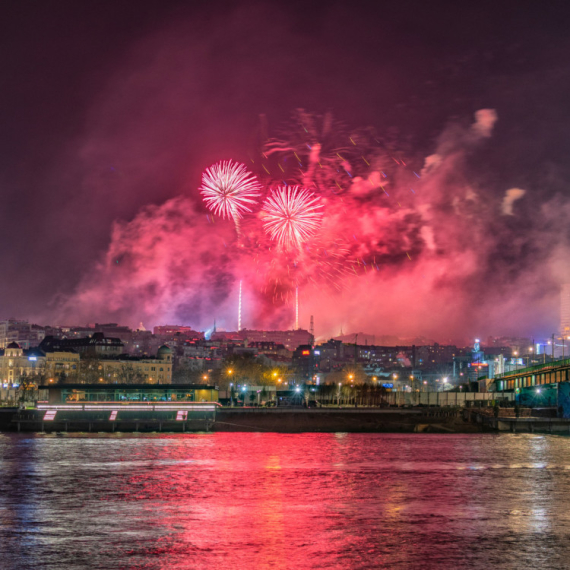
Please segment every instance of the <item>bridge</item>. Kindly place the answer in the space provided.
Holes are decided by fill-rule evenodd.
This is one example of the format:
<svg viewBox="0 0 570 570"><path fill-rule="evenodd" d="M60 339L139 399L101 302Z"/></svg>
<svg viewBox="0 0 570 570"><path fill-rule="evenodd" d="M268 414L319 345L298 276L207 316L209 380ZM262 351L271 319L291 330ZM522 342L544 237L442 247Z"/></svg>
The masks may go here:
<svg viewBox="0 0 570 570"><path fill-rule="evenodd" d="M568 407L568 414L564 409L564 417L570 417L570 359L563 359L542 364L522 368L496 375L493 383L495 392L513 392L518 403L535 407Z"/></svg>

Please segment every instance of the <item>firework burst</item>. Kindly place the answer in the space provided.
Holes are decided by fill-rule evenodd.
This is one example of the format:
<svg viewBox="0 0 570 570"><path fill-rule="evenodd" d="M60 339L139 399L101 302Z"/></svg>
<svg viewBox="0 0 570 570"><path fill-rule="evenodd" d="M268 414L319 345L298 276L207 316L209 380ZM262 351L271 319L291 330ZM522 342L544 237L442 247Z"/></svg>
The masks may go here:
<svg viewBox="0 0 570 570"><path fill-rule="evenodd" d="M265 214L264 228L271 238L287 249L298 248L315 234L320 224L322 216L320 200L312 192L298 186L278 186L267 199L262 209Z"/></svg>
<svg viewBox="0 0 570 570"><path fill-rule="evenodd" d="M244 212L251 212L250 206L256 203L256 198L260 195L259 191L261 187L254 175L249 172L245 165L231 161L217 162L203 173L200 191L207 206L216 214L224 218L229 218L233 219L238 229L239 219L243 217Z"/></svg>

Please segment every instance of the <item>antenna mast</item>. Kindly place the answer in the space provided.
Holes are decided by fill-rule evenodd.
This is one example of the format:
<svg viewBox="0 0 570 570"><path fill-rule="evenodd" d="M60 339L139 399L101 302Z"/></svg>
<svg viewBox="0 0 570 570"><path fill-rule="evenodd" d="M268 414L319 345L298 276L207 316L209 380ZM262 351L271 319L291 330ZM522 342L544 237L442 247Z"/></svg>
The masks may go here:
<svg viewBox="0 0 570 570"><path fill-rule="evenodd" d="M238 332L241 331L242 326L241 325L242 302L242 282L240 279L239 286L239 291L238 312Z"/></svg>

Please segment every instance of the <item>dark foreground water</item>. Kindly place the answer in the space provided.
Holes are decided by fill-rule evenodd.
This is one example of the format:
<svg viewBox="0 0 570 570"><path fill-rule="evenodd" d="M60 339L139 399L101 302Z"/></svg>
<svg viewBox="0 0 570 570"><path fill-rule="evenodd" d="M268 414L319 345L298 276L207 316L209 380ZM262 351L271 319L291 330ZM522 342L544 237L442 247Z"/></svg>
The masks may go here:
<svg viewBox="0 0 570 570"><path fill-rule="evenodd" d="M570 568L570 439L556 436L506 435L267 434L221 434L165 435L64 436L0 434L0 566L3 570L55 568L234 569L375 568L405 569L508 568Z"/></svg>

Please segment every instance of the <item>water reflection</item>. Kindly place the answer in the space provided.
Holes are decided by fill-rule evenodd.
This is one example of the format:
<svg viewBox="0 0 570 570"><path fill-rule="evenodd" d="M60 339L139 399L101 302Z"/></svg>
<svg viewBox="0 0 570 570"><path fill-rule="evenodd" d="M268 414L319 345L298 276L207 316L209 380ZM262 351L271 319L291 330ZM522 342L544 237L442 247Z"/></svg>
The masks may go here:
<svg viewBox="0 0 570 570"><path fill-rule="evenodd" d="M65 437L30 435L0 435L0 551L3 569L40 568L271 568L275 569L320 568L509 568L518 567L563 568L569 554L570 450L567 439L554 436L313 434L220 434Z"/></svg>

